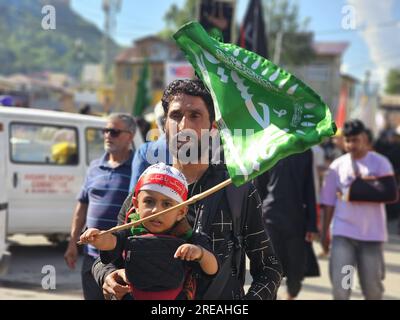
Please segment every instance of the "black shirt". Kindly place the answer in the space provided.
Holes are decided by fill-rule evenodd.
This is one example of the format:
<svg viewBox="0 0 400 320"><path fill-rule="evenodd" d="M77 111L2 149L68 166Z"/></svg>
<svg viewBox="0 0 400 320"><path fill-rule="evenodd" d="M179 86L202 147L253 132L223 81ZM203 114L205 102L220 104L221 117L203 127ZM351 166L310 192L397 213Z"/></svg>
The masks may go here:
<svg viewBox="0 0 400 320"><path fill-rule="evenodd" d="M238 273L245 272L245 262L242 263L243 270L232 270L231 285L227 287L221 299L240 299L244 297L248 299L274 299L281 280L281 267L275 255L271 241L263 224L261 214L261 202L255 186L251 184L245 201L242 205L242 212L246 217L242 234L244 241L245 252L250 261L250 271L253 281L246 296L243 290L244 283L238 277ZM232 216L225 188L217 192L223 193L216 204L213 195L203 199L189 207L188 219L196 231L205 232L211 239L211 249L222 264L234 249L234 242L232 224ZM225 166L217 165L211 165L197 183L189 186L189 195L194 195L205 191L223 181L221 177L221 172L226 170ZM200 282L199 290L203 290L202 286L207 287L207 281Z"/></svg>
<svg viewBox="0 0 400 320"><path fill-rule="evenodd" d="M274 299L281 282L282 272L281 266L276 256L270 239L264 227L261 215L261 203L259 195L254 186L250 183L247 196L242 204L242 211L246 218L242 232L245 252L250 261L250 273L252 277L252 283L246 295L243 290L244 279L238 278L238 273L244 273L245 261L241 261L243 270L232 270L230 282L220 299ZM205 232L211 239L211 248L221 264L233 249L233 239L232 218L225 190L224 188L216 193L195 203L189 207L188 219L195 232ZM190 186L189 197L202 192L220 183L226 179L226 167L219 165L210 165L198 182ZM95 279L101 287L105 277L117 268L122 268L122 262L113 264L103 265L97 261L92 270ZM119 215L119 224L123 224L127 212L131 205L133 195L130 195L124 203ZM209 279L203 278L199 283L198 291L200 298L209 285ZM213 200L219 197L219 201Z"/></svg>
<svg viewBox="0 0 400 320"><path fill-rule="evenodd" d="M307 150L306 152L292 155L279 161L275 166L255 179L255 184L260 195L263 201L262 211L265 222L275 225L286 234L290 235L303 237L306 231L317 232L316 221L316 208L315 191L313 175L313 167L312 150Z"/></svg>

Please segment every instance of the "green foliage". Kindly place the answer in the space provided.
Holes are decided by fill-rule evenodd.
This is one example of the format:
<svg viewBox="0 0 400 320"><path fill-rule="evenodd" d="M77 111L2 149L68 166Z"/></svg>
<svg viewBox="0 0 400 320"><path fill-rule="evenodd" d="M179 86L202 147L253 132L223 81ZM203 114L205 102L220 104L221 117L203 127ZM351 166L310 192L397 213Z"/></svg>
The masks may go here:
<svg viewBox="0 0 400 320"><path fill-rule="evenodd" d="M400 94L400 69L392 69L388 72L386 82L386 87L385 92L388 94Z"/></svg>
<svg viewBox="0 0 400 320"><path fill-rule="evenodd" d="M187 0L181 9L176 4L172 4L171 6L164 16L164 20L166 24L166 27L160 31L158 35L166 39L171 37L173 33L175 33L179 27L186 23L195 19L196 15L197 0Z"/></svg>
<svg viewBox="0 0 400 320"><path fill-rule="evenodd" d="M97 27L83 19L61 0L49 0L45 2L54 6L56 10L56 30L46 30L42 28L42 21L45 15L41 13L44 2L40 0L0 0L0 10L2 14L0 21L0 63L0 74L23 73L28 73L46 70L67 73L74 76L79 76L84 63L101 63L102 33ZM116 53L119 48L111 41L112 50Z"/></svg>
<svg viewBox="0 0 400 320"><path fill-rule="evenodd" d="M146 60L141 73L137 86L135 101L133 106L132 115L136 117L137 116L142 116L145 109L145 108L149 106L151 102L150 103L151 99L149 89L149 64L148 60Z"/></svg>

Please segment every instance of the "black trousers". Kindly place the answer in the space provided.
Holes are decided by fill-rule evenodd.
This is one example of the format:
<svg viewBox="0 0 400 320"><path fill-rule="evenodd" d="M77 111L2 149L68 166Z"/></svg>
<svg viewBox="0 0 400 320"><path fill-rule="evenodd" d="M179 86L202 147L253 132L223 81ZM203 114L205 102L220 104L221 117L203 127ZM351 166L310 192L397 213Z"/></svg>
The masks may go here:
<svg viewBox="0 0 400 320"><path fill-rule="evenodd" d="M83 261L81 273L82 285L84 297L85 300L105 300L102 292L102 288L99 287L92 274L92 267L96 259L96 258L86 254L83 257Z"/></svg>
<svg viewBox="0 0 400 320"><path fill-rule="evenodd" d="M284 275L286 278L287 290L291 297L295 297L299 294L304 276L306 266L305 237L287 235L274 225L269 223L266 226L272 241L275 251L275 253L280 261L282 266Z"/></svg>

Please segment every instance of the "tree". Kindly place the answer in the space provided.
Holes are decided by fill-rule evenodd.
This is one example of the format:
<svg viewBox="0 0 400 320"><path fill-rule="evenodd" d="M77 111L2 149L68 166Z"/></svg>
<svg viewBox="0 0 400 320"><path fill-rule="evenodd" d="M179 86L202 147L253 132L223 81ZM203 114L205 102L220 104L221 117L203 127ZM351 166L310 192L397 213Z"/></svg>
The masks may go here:
<svg viewBox="0 0 400 320"><path fill-rule="evenodd" d="M50 1L34 0L22 0L14 1L0 0L0 11L2 15L0 23L0 36L1 40L0 47L1 74L8 75L14 73L31 73L46 70L56 72L64 72L76 77L80 75L82 67L85 63L98 63L101 59L101 46L102 32L93 24L89 23L67 5L68 1L54 0ZM42 29L41 23L44 16L41 12L44 2L56 6L56 30L50 31ZM109 46L116 53L120 49L113 40ZM78 37L82 39L82 45L79 49L75 43Z"/></svg>
<svg viewBox="0 0 400 320"><path fill-rule="evenodd" d="M268 36L268 45L270 49L270 54L272 61L274 56L275 51L280 49L279 64L288 65L299 65L311 61L314 56L314 52L312 47L313 37L313 33L306 30L311 19L308 17L300 21L299 15L299 8L297 3L292 4L290 0L264 0L263 4L265 21L267 26ZM279 43L279 37L281 41L281 47L278 49Z"/></svg>
<svg viewBox="0 0 400 320"><path fill-rule="evenodd" d="M166 24L166 26L163 30L159 32L159 36L163 38L170 38L173 34L180 27L184 24L196 18L196 9L198 2L197 0L187 0L181 9L176 4L172 4L164 16L164 20Z"/></svg>
<svg viewBox="0 0 400 320"><path fill-rule="evenodd" d="M392 69L388 72L386 82L386 88L385 90L387 94L400 94L400 69Z"/></svg>

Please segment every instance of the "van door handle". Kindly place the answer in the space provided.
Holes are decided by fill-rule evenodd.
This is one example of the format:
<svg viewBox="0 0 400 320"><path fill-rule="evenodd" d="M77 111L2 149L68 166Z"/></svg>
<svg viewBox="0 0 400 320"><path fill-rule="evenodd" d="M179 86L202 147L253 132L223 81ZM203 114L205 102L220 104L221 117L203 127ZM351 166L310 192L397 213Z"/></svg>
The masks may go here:
<svg viewBox="0 0 400 320"><path fill-rule="evenodd" d="M16 188L17 188L18 182L18 175L15 171L14 173L13 176L13 187Z"/></svg>

